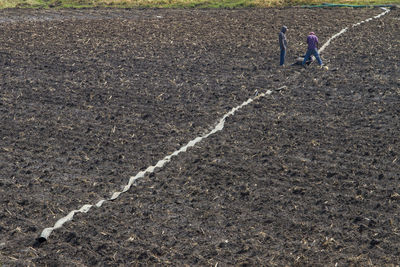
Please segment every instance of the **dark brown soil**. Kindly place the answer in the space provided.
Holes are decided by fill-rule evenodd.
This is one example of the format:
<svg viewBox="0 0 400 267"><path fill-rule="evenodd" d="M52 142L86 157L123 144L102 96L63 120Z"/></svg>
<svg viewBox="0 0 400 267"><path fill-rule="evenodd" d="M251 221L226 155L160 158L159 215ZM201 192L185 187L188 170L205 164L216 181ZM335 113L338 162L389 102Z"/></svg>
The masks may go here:
<svg viewBox="0 0 400 267"><path fill-rule="evenodd" d="M289 9L196 10L0 10L0 266L90 266L173 265L229 266L233 265L272 266L393 266L400 262L400 142L400 10L395 9L385 16L352 28L352 24L381 13L382 9ZM224 129L177 156L164 167L138 181L137 185L114 201L92 209L86 214L79 213L38 247L32 246L44 228L53 226L57 220L85 204L93 204L125 186L130 177L152 165L198 136L207 133L224 114L258 92L274 89L286 85L286 89L256 100L228 118ZM279 68L278 33L283 23L289 27L288 65L305 52L305 39L308 31L316 31L322 45L334 34L348 26L349 30L330 44L321 56L330 70L320 69L314 64L305 69L295 66Z"/></svg>

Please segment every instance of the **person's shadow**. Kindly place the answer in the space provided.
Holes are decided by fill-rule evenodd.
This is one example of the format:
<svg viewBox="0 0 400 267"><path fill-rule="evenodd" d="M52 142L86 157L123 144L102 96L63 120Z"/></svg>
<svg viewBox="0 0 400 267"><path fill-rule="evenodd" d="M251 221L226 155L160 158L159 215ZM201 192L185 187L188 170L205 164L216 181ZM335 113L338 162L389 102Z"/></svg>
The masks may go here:
<svg viewBox="0 0 400 267"><path fill-rule="evenodd" d="M305 55L301 56L300 56L296 58L294 64L293 62L292 66L299 65L301 66L304 59ZM306 62L305 65L309 65L313 63L315 60L315 58L312 54Z"/></svg>

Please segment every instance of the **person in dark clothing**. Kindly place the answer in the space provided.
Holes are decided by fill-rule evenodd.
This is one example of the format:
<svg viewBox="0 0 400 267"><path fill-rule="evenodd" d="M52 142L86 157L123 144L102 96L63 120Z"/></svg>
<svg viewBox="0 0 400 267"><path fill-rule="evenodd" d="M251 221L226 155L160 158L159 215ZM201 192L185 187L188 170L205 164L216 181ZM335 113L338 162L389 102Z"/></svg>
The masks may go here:
<svg viewBox="0 0 400 267"><path fill-rule="evenodd" d="M307 40L308 48L302 64L304 66L311 55L314 55L317 60L319 65L321 66L323 65L322 61L318 52L318 38L315 34L314 32L310 32L310 33L307 38Z"/></svg>
<svg viewBox="0 0 400 267"><path fill-rule="evenodd" d="M287 32L287 28L286 26L282 26L281 30L279 34L279 38L280 54L280 66L284 65L285 58L286 54L287 46L287 41L285 33Z"/></svg>

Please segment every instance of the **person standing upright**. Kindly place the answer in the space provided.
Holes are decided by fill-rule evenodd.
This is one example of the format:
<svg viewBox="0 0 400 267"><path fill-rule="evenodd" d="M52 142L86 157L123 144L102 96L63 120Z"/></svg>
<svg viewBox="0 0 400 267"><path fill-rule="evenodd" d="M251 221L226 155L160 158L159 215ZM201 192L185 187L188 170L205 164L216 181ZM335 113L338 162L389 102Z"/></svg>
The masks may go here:
<svg viewBox="0 0 400 267"><path fill-rule="evenodd" d="M285 57L286 56L287 44L286 34L287 28L286 26L282 26L281 30L279 34L279 38L280 52L280 66L284 65Z"/></svg>
<svg viewBox="0 0 400 267"><path fill-rule="evenodd" d="M314 32L310 32L307 38L307 40L308 48L302 64L304 66L306 62L310 57L312 55L314 55L317 60L319 65L321 66L323 65L322 61L318 52L318 38L315 34Z"/></svg>

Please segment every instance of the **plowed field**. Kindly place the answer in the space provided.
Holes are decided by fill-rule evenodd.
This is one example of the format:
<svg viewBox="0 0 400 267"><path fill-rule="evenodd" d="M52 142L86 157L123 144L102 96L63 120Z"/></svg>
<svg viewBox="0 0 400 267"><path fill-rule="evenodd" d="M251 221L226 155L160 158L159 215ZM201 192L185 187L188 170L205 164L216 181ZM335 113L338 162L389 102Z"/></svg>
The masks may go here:
<svg viewBox="0 0 400 267"><path fill-rule="evenodd" d="M394 8L386 15L355 27L351 25L382 13L383 9L314 9L286 8L281 9L195 10L117 10L113 9L63 10L1 10L0 16L0 266L98 266L173 265L230 266L234 265L269 266L390 266L400 262L400 11ZM227 118L224 128L175 157L163 167L137 181L133 187L113 201L107 201L99 208L94 207L87 213L77 213L72 220L53 232L45 242L33 246L43 229L52 226L71 211L110 197L113 192L120 191L132 176L163 159L190 141L210 131L224 114L248 99L271 89L272 94L257 99ZM347 26L349 30L332 41L321 55L327 69L321 69L315 64L303 68L289 65L306 52L306 35L313 30L322 44ZM278 34L282 25L287 25L289 47L286 67L279 68Z"/></svg>

